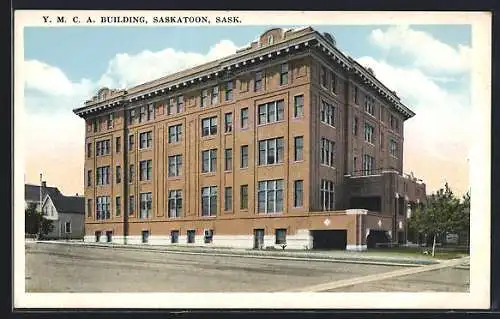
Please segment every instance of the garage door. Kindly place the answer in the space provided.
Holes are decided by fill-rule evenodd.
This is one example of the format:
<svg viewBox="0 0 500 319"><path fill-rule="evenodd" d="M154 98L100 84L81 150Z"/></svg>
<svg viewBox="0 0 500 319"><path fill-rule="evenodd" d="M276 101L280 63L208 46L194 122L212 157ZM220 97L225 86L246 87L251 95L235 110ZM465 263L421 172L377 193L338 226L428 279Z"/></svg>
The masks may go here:
<svg viewBox="0 0 500 319"><path fill-rule="evenodd" d="M312 230L311 234L313 238L313 249L340 249L345 250L347 245L347 230Z"/></svg>

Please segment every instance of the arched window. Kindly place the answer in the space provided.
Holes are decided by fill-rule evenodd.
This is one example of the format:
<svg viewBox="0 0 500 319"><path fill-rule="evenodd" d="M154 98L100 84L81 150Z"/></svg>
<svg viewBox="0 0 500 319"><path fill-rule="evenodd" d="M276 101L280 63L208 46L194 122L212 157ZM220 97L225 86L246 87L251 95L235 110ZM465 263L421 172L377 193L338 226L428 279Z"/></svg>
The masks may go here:
<svg viewBox="0 0 500 319"><path fill-rule="evenodd" d="M274 43L274 39L273 35L269 35L267 41L268 39L268 45L272 45Z"/></svg>

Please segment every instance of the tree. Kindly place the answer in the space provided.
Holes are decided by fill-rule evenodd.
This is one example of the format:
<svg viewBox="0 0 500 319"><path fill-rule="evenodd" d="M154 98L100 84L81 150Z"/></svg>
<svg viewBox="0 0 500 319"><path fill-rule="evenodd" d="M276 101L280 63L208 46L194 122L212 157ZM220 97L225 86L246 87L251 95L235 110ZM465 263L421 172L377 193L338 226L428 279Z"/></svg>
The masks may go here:
<svg viewBox="0 0 500 319"><path fill-rule="evenodd" d="M44 219L42 213L37 210L37 204L31 202L25 210L25 233L32 235L46 235L51 232L54 228L53 221L45 218Z"/></svg>

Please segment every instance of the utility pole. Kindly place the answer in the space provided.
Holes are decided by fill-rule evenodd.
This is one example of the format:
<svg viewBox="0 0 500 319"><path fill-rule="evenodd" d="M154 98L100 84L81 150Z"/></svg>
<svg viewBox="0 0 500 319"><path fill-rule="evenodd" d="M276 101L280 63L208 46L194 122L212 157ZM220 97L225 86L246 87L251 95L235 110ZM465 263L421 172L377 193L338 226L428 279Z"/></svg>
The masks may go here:
<svg viewBox="0 0 500 319"><path fill-rule="evenodd" d="M40 178L39 197L39 209L40 217L38 233L38 239L41 239L42 229L43 214L42 209L42 183L43 185L42 178L42 173L40 173Z"/></svg>

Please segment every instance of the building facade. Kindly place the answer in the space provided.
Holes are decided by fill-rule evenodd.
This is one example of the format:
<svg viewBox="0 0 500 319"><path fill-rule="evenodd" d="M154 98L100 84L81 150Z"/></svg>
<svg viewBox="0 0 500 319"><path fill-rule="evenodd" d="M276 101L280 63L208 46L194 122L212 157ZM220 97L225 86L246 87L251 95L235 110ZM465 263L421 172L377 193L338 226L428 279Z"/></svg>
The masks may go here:
<svg viewBox="0 0 500 319"><path fill-rule="evenodd" d="M86 120L85 155L86 240L103 242L206 245L257 248L286 245L290 248L307 249L329 247L361 250L382 241L405 242L407 212L425 199L425 184L413 177L403 174L403 122L414 115L395 94L378 81L372 71L364 68L338 50L334 38L310 28L292 30L270 29L248 47L231 56L124 90L101 89L91 100L73 111Z"/></svg>

